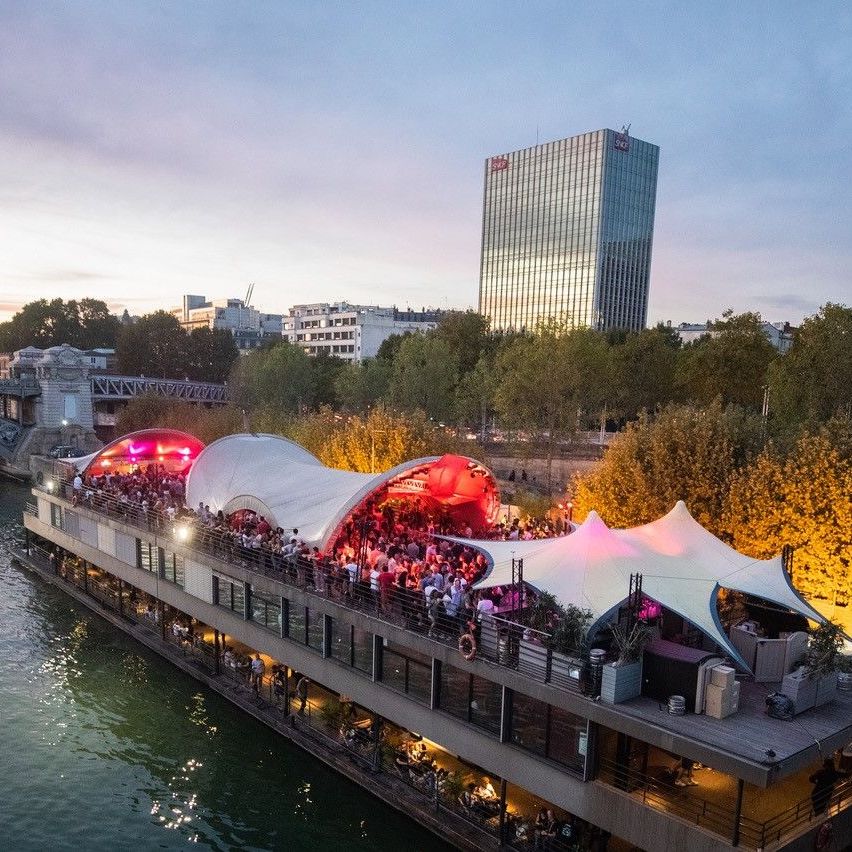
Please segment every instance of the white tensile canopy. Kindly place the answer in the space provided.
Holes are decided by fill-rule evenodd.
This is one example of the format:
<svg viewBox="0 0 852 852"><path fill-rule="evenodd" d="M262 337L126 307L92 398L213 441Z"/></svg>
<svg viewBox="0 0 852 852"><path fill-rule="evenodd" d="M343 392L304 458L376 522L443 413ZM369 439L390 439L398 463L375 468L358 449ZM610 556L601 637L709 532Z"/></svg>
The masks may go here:
<svg viewBox="0 0 852 852"><path fill-rule="evenodd" d="M196 459L187 479L186 504L194 509L201 501L214 512L221 510L227 515L241 509L250 509L266 517L273 527L280 525L288 531L297 527L300 540L324 549L339 524L371 493L399 474L437 460L433 457L411 461L389 471L374 475L328 468L303 447L282 437L263 434L238 434L224 437L208 445Z"/></svg>
<svg viewBox="0 0 852 852"><path fill-rule="evenodd" d="M725 634L717 615L716 600L720 587L740 591L787 608L817 622L825 621L791 586L780 556L769 560L756 560L735 550L702 527L690 514L682 500L666 516L646 525L626 530L611 530L593 510L573 534L558 538L526 541L490 541L454 539L486 553L492 568L475 587L485 588L512 583L512 559L523 559L523 580L534 588L551 593L564 605L571 604L591 610L595 624L603 620L626 600L630 574L642 574L642 590L648 597L691 622L729 652L731 656L746 665Z"/></svg>

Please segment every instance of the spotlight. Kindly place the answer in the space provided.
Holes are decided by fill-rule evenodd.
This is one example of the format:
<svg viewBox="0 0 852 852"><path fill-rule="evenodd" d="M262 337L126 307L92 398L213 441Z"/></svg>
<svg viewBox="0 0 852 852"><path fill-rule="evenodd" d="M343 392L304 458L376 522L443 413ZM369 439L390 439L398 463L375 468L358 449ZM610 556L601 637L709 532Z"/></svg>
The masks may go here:
<svg viewBox="0 0 852 852"><path fill-rule="evenodd" d="M188 525L181 525L177 526L175 531L177 539L180 541L184 541L188 540L190 532Z"/></svg>

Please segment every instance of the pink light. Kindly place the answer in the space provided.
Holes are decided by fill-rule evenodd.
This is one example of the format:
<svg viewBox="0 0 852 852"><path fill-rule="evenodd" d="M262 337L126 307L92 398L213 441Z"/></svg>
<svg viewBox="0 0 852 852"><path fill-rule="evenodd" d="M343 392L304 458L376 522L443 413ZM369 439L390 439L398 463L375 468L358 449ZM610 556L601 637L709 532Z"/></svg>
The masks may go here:
<svg viewBox="0 0 852 852"><path fill-rule="evenodd" d="M134 464L136 461L136 456L134 455L135 456L131 456L131 460Z"/></svg>
<svg viewBox="0 0 852 852"><path fill-rule="evenodd" d="M101 462L101 466L104 467L108 467L112 464L111 463L109 459L103 459Z"/></svg>

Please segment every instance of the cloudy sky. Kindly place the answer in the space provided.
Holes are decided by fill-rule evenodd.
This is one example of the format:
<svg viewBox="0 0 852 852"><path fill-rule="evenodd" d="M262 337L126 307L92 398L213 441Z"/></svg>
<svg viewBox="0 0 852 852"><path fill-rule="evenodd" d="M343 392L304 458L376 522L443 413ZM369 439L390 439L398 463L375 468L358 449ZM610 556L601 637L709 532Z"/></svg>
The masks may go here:
<svg viewBox="0 0 852 852"><path fill-rule="evenodd" d="M0 318L31 298L96 296L134 314L177 303L181 293L242 296L251 281L259 308L281 311L294 302L342 300L411 306L466 307L477 303L483 161L488 155L632 121L632 133L662 147L649 319L704 320L730 307L796 321L828 300L852 303L852 5L840 3L473 2L192 2L0 0Z"/></svg>

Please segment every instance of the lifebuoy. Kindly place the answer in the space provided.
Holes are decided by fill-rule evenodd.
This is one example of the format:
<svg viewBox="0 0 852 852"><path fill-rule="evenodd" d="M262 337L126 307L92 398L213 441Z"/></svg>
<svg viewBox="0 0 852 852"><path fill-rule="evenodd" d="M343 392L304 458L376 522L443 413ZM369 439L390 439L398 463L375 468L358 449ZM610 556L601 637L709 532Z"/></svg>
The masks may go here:
<svg viewBox="0 0 852 852"><path fill-rule="evenodd" d="M461 636L458 643L459 650L464 659L469 660L473 660L476 655L477 647L475 639L472 634L468 633Z"/></svg>

